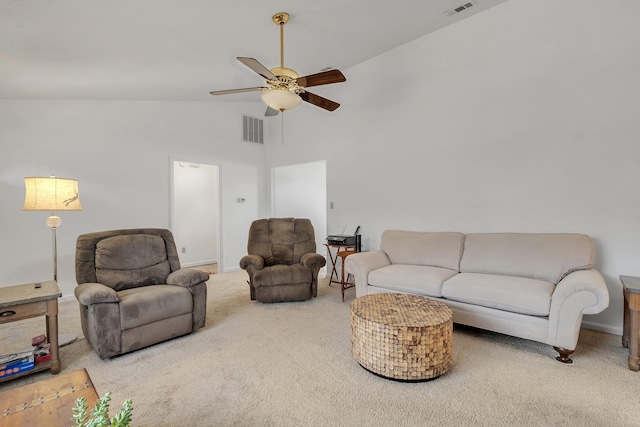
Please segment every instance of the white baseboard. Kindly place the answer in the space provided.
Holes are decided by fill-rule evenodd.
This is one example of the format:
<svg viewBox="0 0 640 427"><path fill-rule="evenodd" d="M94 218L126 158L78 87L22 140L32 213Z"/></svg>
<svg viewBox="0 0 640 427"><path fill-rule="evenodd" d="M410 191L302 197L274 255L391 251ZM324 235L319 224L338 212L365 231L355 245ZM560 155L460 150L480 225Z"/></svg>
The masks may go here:
<svg viewBox="0 0 640 427"><path fill-rule="evenodd" d="M600 323L596 322L586 321L583 320L582 325L584 328L594 330L611 334L621 336L623 332L622 327L618 327L610 325Z"/></svg>
<svg viewBox="0 0 640 427"><path fill-rule="evenodd" d="M213 259L211 260L204 260L192 262L184 263L181 262L181 267L191 267L204 265L211 264L217 264L217 259Z"/></svg>

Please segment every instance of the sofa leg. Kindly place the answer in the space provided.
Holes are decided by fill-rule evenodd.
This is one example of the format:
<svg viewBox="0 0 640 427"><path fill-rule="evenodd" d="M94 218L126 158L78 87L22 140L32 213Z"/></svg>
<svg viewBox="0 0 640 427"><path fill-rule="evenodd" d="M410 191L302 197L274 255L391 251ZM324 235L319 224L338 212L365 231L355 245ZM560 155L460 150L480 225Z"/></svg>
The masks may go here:
<svg viewBox="0 0 640 427"><path fill-rule="evenodd" d="M560 355L556 357L556 360L562 363L568 364L572 364L573 360L568 357L575 351L573 350L569 350L557 347L553 347L559 354Z"/></svg>

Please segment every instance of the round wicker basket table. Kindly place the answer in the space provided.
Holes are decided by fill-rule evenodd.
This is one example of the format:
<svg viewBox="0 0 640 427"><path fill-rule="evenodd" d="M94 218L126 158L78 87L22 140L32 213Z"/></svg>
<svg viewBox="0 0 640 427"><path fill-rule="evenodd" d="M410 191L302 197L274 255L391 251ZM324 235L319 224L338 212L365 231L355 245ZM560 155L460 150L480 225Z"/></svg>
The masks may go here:
<svg viewBox="0 0 640 427"><path fill-rule="evenodd" d="M421 381L433 379L447 372L453 358L453 319L452 312L445 304L423 296L395 293L381 293L363 296L352 301L350 318L351 328L351 345L353 357L362 367L382 377L403 381Z"/></svg>

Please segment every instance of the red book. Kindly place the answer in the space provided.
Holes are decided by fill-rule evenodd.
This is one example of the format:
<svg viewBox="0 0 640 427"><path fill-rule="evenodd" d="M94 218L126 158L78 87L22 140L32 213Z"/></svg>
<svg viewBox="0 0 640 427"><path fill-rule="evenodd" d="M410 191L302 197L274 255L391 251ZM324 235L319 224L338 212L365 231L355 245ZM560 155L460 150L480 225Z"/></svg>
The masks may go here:
<svg viewBox="0 0 640 427"><path fill-rule="evenodd" d="M49 360L51 359L51 354L48 353L43 355L35 357L35 362L37 363Z"/></svg>

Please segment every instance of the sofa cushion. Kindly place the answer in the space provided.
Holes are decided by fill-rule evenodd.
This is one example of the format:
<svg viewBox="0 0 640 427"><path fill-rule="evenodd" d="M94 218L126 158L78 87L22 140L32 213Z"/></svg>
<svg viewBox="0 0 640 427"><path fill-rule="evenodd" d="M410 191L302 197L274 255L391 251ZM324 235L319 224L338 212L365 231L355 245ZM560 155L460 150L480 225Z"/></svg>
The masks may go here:
<svg viewBox="0 0 640 427"><path fill-rule="evenodd" d="M414 232L390 230L383 231L380 247L387 255L392 264L420 265L438 267L458 271L460 258L463 246L464 234L456 232Z"/></svg>
<svg viewBox="0 0 640 427"><path fill-rule="evenodd" d="M549 316L551 298L556 285L547 281L526 278L512 277L497 275L470 273L461 273L444 282L442 289L442 296L447 299L523 314L539 316Z"/></svg>
<svg viewBox="0 0 640 427"><path fill-rule="evenodd" d="M96 244L95 257L96 277L98 282L110 287L117 291L135 287L156 284L164 284L171 270L167 257L164 239L159 236L143 234L134 234L132 235L120 235L103 239Z"/></svg>
<svg viewBox="0 0 640 427"><path fill-rule="evenodd" d="M192 295L188 289L181 286L165 285L153 285L125 290L118 292L120 303L121 329L125 330L148 324L168 318L167 313L177 316L193 312L193 299Z"/></svg>
<svg viewBox="0 0 640 427"><path fill-rule="evenodd" d="M457 271L438 267L412 265L393 264L369 272L369 285L405 292L438 297L442 297L442 285L444 281L457 274Z"/></svg>
<svg viewBox="0 0 640 427"><path fill-rule="evenodd" d="M595 249L592 241L588 236L580 234L535 234L513 233L488 233L484 234L467 234L464 244L464 250L460 263L460 272L469 273L484 273L529 278L551 282L556 284L565 276L573 271L592 268L594 264L595 254Z"/></svg>

